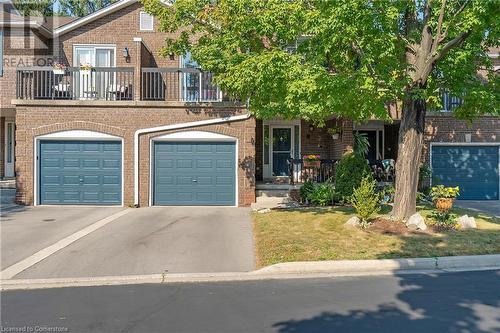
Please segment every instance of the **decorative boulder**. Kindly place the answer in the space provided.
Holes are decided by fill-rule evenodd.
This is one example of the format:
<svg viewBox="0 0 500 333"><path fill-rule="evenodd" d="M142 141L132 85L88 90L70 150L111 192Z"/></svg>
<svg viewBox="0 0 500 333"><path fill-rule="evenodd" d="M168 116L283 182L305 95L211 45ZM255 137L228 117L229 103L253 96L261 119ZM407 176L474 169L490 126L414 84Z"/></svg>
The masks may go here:
<svg viewBox="0 0 500 333"><path fill-rule="evenodd" d="M459 227L461 230L470 229L476 229L477 227L476 221L475 221L474 217L470 217L467 215L463 215L457 219L457 223Z"/></svg>
<svg viewBox="0 0 500 333"><path fill-rule="evenodd" d="M427 228L427 226L424 219L419 213L415 213L409 218L406 224L408 228L414 230L415 228L418 230L426 230Z"/></svg>
<svg viewBox="0 0 500 333"><path fill-rule="evenodd" d="M358 227L360 224L360 219L356 216L354 216L347 220L347 222L343 225L345 226L354 227Z"/></svg>

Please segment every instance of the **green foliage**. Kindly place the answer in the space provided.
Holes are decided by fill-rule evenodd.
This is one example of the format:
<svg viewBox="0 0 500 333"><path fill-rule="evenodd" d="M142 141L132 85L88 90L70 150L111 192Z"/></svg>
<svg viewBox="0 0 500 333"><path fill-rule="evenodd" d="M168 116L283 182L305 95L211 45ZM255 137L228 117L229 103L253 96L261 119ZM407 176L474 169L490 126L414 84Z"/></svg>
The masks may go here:
<svg viewBox="0 0 500 333"><path fill-rule="evenodd" d="M181 54L188 50L202 67L215 73L218 83L231 94L250 101L250 111L259 118L300 118L322 123L332 114L357 120L389 119L387 105L398 100L424 98L431 107L439 107L441 88L456 96L464 96L464 104L454 111L458 117L468 119L486 113L500 114L500 90L491 59L487 55L489 47L498 45L500 1L494 0L446 0L439 42L435 47L435 62L423 79L425 85L415 85L414 69L406 53L417 48L422 40L423 25L427 23L434 39L438 29L441 1L432 2L428 15L424 15L427 1L370 1L348 0L343 1L231 0L177 0L167 7L161 0L142 0L147 11L159 18L163 32L175 32L182 28L183 33L169 36L163 54L171 52ZM466 33L465 42L447 44ZM482 78L476 74L480 68L484 68ZM484 76L490 81L484 85Z"/></svg>
<svg viewBox="0 0 500 333"><path fill-rule="evenodd" d="M308 180L300 187L299 192L302 202L310 201L311 199L311 194L313 193L314 189L314 184L312 181Z"/></svg>
<svg viewBox="0 0 500 333"><path fill-rule="evenodd" d="M432 171L431 170L427 164L422 164L419 169L419 173L418 188L420 192L427 192L428 190L428 185L427 185L432 175Z"/></svg>
<svg viewBox="0 0 500 333"><path fill-rule="evenodd" d="M382 188L379 193L380 193L380 197L382 202L385 203L390 203L394 201L395 188L393 185L389 185Z"/></svg>
<svg viewBox="0 0 500 333"><path fill-rule="evenodd" d="M354 148L353 146L354 153L365 158L366 158L367 155L370 147L370 144L366 134L357 132L355 133L354 134Z"/></svg>
<svg viewBox="0 0 500 333"><path fill-rule="evenodd" d="M14 7L18 10L25 16L53 16L53 7L55 0L39 0L35 1L31 0L17 0L13 2Z"/></svg>
<svg viewBox="0 0 500 333"><path fill-rule="evenodd" d="M434 209L429 216L433 219L437 227L444 230L455 229L457 228L457 219L458 215L448 212L442 212L435 210Z"/></svg>
<svg viewBox="0 0 500 333"><path fill-rule="evenodd" d="M456 198L459 194L459 188L458 186L454 187L446 187L443 185L438 185L431 188L430 196L431 196L433 200L435 200L439 198Z"/></svg>
<svg viewBox="0 0 500 333"><path fill-rule="evenodd" d="M59 15L66 15L80 17L88 15L117 1L118 0L91 0L93 1L85 0L59 0Z"/></svg>
<svg viewBox="0 0 500 333"><path fill-rule="evenodd" d="M377 184L375 180L369 176L365 176L362 180L359 187L354 190L351 200L352 205L356 210L357 215L361 220L361 225L364 229L368 224L369 220L372 216L380 211L380 193L376 193L376 188Z"/></svg>
<svg viewBox="0 0 500 333"><path fill-rule="evenodd" d="M331 205L333 203L334 195L334 189L332 185L328 183L322 183L315 186L313 191L311 194L311 201L314 205L323 206Z"/></svg>
<svg viewBox="0 0 500 333"><path fill-rule="evenodd" d="M371 170L364 157L353 153L345 154L339 162L336 168L335 183L335 189L342 199L348 201L353 192L353 190L359 186L363 177L367 175L371 175Z"/></svg>

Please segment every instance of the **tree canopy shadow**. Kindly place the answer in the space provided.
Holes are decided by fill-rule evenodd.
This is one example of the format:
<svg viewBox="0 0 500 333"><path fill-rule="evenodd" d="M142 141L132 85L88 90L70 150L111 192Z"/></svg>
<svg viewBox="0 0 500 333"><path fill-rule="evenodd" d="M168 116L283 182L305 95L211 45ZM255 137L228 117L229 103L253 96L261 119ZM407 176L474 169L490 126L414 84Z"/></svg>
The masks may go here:
<svg viewBox="0 0 500 333"><path fill-rule="evenodd" d="M284 333L343 332L413 332L496 333L500 332L500 271L489 271L487 272L473 272L458 275L450 274L419 275L401 274L396 275L399 280L399 291L394 302L377 304L375 311L372 304L367 304L365 308L352 309L346 312L324 311L310 318L292 319L275 323L273 327L277 332ZM481 274L481 278L477 279L477 274Z"/></svg>

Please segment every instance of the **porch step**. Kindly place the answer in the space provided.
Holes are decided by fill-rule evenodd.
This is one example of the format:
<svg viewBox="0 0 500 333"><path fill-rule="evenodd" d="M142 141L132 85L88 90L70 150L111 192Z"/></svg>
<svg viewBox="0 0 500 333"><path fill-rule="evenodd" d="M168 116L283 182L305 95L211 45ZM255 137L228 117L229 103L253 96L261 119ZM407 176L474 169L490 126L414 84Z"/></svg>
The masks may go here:
<svg viewBox="0 0 500 333"><path fill-rule="evenodd" d="M256 196L259 197L271 197L288 198L289 196L289 189L257 189L256 192Z"/></svg>
<svg viewBox="0 0 500 333"><path fill-rule="evenodd" d="M12 178L8 179L0 180L0 188L8 188L15 189L16 187L16 182L15 178Z"/></svg>

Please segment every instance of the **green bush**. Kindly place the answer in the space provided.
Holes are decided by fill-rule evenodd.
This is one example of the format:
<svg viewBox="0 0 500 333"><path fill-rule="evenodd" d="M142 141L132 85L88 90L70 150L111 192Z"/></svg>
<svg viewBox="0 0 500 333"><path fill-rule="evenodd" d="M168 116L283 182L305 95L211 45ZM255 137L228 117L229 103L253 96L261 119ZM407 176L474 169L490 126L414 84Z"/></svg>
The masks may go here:
<svg viewBox="0 0 500 333"><path fill-rule="evenodd" d="M305 182L304 183L300 188L299 192L300 196L302 202L310 201L311 200L311 196L314 191L314 183L311 181L309 180Z"/></svg>
<svg viewBox="0 0 500 333"><path fill-rule="evenodd" d="M323 206L331 205L333 203L334 195L334 190L330 183L323 183L315 186L313 191L311 194L311 201L314 205Z"/></svg>
<svg viewBox="0 0 500 333"><path fill-rule="evenodd" d="M371 170L365 158L353 153L345 154L339 162L336 168L335 185L336 193L344 200L348 201L353 193L353 190L359 186L363 177L367 175L371 175Z"/></svg>
<svg viewBox="0 0 500 333"><path fill-rule="evenodd" d="M351 199L351 203L356 210L357 215L361 220L361 225L364 229L368 225L370 217L379 212L380 210L380 193L377 193L376 190L377 183L372 177L366 176L362 180L360 186L355 189Z"/></svg>

